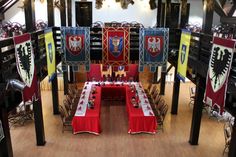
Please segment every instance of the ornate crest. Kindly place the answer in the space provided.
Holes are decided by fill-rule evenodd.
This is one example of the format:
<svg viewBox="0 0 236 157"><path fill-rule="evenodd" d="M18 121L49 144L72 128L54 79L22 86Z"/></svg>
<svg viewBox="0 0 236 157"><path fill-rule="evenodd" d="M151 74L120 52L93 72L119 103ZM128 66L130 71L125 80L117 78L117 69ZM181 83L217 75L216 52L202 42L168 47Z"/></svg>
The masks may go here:
<svg viewBox="0 0 236 157"><path fill-rule="evenodd" d="M123 50L123 37L113 36L115 37L109 37L109 52L115 57L119 57Z"/></svg>
<svg viewBox="0 0 236 157"><path fill-rule="evenodd" d="M33 80L34 72L34 58L31 41L30 40L26 40L28 41L25 41L15 45L16 52L16 56L17 68L20 76L25 84L30 88Z"/></svg>
<svg viewBox="0 0 236 157"><path fill-rule="evenodd" d="M185 60L186 56L186 47L187 49L186 45L182 44L181 53L181 64L183 64Z"/></svg>
<svg viewBox="0 0 236 157"><path fill-rule="evenodd" d="M76 56L80 54L82 49L83 49L84 45L84 36L82 35L66 35L66 46L68 50L72 55L76 55Z"/></svg>
<svg viewBox="0 0 236 157"><path fill-rule="evenodd" d="M146 39L146 48L149 53L152 57L157 57L155 56L159 55L162 50L162 45L163 41L162 37L156 36L147 36L145 37Z"/></svg>
<svg viewBox="0 0 236 157"><path fill-rule="evenodd" d="M50 63L52 63L53 59L52 45L52 43L49 43L48 46L49 55Z"/></svg>
<svg viewBox="0 0 236 157"><path fill-rule="evenodd" d="M232 49L222 46L214 44L212 49L213 51L213 52L209 68L209 75L211 83L212 88L214 92L217 92L224 84L226 80L230 65L232 56Z"/></svg>

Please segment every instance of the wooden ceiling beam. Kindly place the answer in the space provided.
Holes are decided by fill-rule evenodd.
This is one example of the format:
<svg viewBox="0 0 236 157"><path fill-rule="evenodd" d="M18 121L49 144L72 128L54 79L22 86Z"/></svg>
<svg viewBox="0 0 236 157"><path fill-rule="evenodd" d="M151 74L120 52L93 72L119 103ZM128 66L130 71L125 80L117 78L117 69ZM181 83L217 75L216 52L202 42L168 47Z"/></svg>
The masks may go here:
<svg viewBox="0 0 236 157"><path fill-rule="evenodd" d="M221 17L227 16L223 10L223 9L220 5L216 0L214 0L214 11Z"/></svg>

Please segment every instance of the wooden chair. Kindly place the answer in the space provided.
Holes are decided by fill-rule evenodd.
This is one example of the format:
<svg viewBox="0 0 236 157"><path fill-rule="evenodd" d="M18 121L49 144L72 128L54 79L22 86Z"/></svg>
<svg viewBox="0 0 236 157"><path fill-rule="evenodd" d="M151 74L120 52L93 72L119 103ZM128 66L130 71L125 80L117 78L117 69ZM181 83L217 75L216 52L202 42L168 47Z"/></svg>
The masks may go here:
<svg viewBox="0 0 236 157"><path fill-rule="evenodd" d="M168 109L168 105L165 104L162 110L160 110L160 114L157 118L158 125L158 129L162 130L163 133L164 131L164 122Z"/></svg>
<svg viewBox="0 0 236 157"><path fill-rule="evenodd" d="M153 84L149 83L147 88L145 89L144 90L146 94L149 93L152 86L152 85Z"/></svg>
<svg viewBox="0 0 236 157"><path fill-rule="evenodd" d="M224 154L225 153L227 149L229 149L231 139L232 129L232 125L230 121L227 121L224 125L224 132L225 142L225 146L223 152L223 156Z"/></svg>
<svg viewBox="0 0 236 157"><path fill-rule="evenodd" d="M66 127L70 127L72 130L72 124L71 126L72 118L73 117L70 117L66 116L65 112L62 106L60 105L59 104L59 109L62 122L62 131L64 134L64 130Z"/></svg>
<svg viewBox="0 0 236 157"><path fill-rule="evenodd" d="M148 98L152 98L151 97L154 93L156 91L157 87L156 85L153 85L151 89L150 88L150 92L146 94Z"/></svg>
<svg viewBox="0 0 236 157"><path fill-rule="evenodd" d="M190 107L194 105L195 97L196 87L190 87L189 90L190 96L190 100L189 105Z"/></svg>

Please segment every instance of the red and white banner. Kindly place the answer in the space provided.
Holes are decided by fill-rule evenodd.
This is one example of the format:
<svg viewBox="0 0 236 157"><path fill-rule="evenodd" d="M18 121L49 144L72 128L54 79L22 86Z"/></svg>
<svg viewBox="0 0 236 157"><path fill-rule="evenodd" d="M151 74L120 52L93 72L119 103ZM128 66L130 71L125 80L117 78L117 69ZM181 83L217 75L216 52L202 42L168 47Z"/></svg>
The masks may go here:
<svg viewBox="0 0 236 157"><path fill-rule="evenodd" d="M14 37L15 52L16 62L17 69L20 76L22 80L25 83L26 87L24 88L23 95L23 99L25 103L26 101L36 99L38 96L38 89L36 73L34 61L34 56L33 49L31 41L31 37L29 33L23 35Z"/></svg>
<svg viewBox="0 0 236 157"><path fill-rule="evenodd" d="M208 72L206 80L206 86L205 93L204 102L209 105L216 111L218 111L218 113L222 114L224 110L226 94L228 81L228 77L230 72L233 56L235 45L235 41L227 39L220 38L218 37L214 37L213 42L212 50L210 59L209 64Z"/></svg>
<svg viewBox="0 0 236 157"><path fill-rule="evenodd" d="M129 61L130 39L130 35L129 28L121 27L116 28L112 27L107 27L103 28L103 36L102 40L103 44L103 64L105 65L109 65L113 67L126 66L128 65Z"/></svg>

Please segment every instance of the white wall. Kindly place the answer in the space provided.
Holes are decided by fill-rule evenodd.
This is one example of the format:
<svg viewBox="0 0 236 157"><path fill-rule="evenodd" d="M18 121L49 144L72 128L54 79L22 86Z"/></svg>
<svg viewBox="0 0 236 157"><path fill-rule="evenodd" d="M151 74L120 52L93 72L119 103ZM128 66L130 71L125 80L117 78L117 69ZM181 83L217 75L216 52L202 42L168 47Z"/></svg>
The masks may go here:
<svg viewBox="0 0 236 157"><path fill-rule="evenodd" d="M24 9L19 8L19 6L23 6L23 3L20 1L17 2L17 3L8 10L6 11L4 15L5 17L5 21L16 22L17 22L23 25L25 24L25 18Z"/></svg>
<svg viewBox="0 0 236 157"><path fill-rule="evenodd" d="M93 22L100 21L105 22L109 22L113 21L122 22L124 21L131 22L135 21L144 24L145 27L151 27L155 25L156 21L156 19L157 9L153 10L151 10L149 4L149 0L136 0L134 1L134 5L129 4L128 9L122 9L120 5L120 3L116 3L115 0L105 0L101 9L96 9L95 6L95 0L93 0ZM72 0L72 25L75 26L75 2L79 0Z"/></svg>
<svg viewBox="0 0 236 157"><path fill-rule="evenodd" d="M130 22L136 21L142 23L145 27L154 26L156 22L156 18L157 10L150 10L149 0L135 0L134 6L130 4L126 10L121 8L120 3L116 3L115 0L104 0L102 9L95 9L95 0L89 0L93 2L93 22L97 21L108 22L114 21L121 22L125 21ZM189 23L202 25L203 13L203 5L201 0L187 0L190 4L190 12ZM23 9L19 8L20 5L21 7L23 2L19 1L11 8L5 13L5 17L6 21L17 22L22 23L20 24L25 24L25 18ZM35 15L36 21L39 20L47 21L47 1L45 0L43 4L39 0L35 0ZM59 27L61 23L60 18L60 13L58 8L54 8L55 21L55 25ZM72 0L72 25L75 26L75 2L79 0ZM220 20L219 16L214 12L213 24L219 24Z"/></svg>

